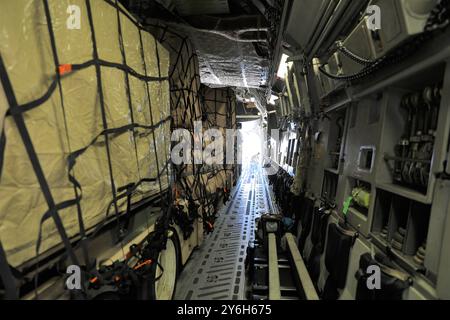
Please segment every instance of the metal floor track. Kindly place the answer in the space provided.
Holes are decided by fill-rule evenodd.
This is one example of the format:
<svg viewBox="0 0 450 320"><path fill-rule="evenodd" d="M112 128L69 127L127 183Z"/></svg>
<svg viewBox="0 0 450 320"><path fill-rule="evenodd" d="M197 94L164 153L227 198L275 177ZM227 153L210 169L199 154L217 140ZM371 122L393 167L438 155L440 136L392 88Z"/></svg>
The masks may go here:
<svg viewBox="0 0 450 320"><path fill-rule="evenodd" d="M175 298L179 300L245 300L245 282L245 260L248 243L254 240L255 219L268 212L273 212L271 198L266 178L263 174L263 168L253 164L243 175L236 189L230 202L220 210L220 214L215 225L215 230L211 235L207 236L200 248L195 251L182 272L177 283L177 292Z"/></svg>

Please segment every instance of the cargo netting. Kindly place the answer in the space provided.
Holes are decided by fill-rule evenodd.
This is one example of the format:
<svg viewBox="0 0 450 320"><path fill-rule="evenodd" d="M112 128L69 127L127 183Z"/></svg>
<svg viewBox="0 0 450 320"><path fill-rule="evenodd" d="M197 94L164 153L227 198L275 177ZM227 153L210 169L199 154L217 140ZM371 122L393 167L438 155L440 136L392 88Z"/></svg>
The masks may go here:
<svg viewBox="0 0 450 320"><path fill-rule="evenodd" d="M170 124L169 55L166 49L147 31L116 1L73 0L69 5L78 8L80 27L71 27L67 17L68 1L10 1L2 3L0 13L0 90L0 131L0 273L7 297L16 297L18 293L15 273L26 265L38 263L41 252L53 252L64 248L71 264L96 267L89 255L87 243L106 223L118 221L137 206L158 196L163 213L158 221L154 233L164 238L170 218ZM83 262L74 251L82 248ZM121 242L121 230L117 229L117 242Z"/></svg>
<svg viewBox="0 0 450 320"><path fill-rule="evenodd" d="M236 129L236 98L234 93L230 88L214 89L202 85L200 79L198 59L194 48L189 38L160 23L149 25L159 41L169 50L171 58L171 66L169 74L171 93L172 130L181 129L188 130L192 142L202 138L195 131L196 124L201 126L201 135L209 129L220 129L224 135L226 129ZM234 165L226 165L222 164L216 165L196 164L187 162L173 167L176 184L174 193L178 200L187 201L185 210L174 215L174 220L183 230L186 239L194 230L193 225L198 217L204 231L208 233L213 231L218 208L221 199L227 201L233 184L233 175ZM195 149L191 147L191 161L195 158ZM203 150L209 141L203 140L202 144Z"/></svg>

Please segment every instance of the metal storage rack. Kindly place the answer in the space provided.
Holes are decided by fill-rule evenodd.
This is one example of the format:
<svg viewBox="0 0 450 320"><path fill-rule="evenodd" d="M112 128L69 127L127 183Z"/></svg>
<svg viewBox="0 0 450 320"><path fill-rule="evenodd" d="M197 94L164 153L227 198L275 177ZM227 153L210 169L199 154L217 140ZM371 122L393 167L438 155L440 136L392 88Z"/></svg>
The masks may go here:
<svg viewBox="0 0 450 320"><path fill-rule="evenodd" d="M446 254L450 248L442 239L450 239L449 231L442 225L450 215L448 197L450 190L445 164L448 160L450 123L450 44L448 36L440 35L409 58L372 77L357 84L338 88L324 96L320 100L326 114L331 116L340 110L345 110L348 114L346 121L347 130L342 155L343 168L334 173L340 174L335 201L338 206L335 213L340 216L343 208L343 203L351 193L352 187L357 180L370 185L371 195L370 206L366 212L350 207L347 218L352 227L359 231L365 242L374 244L376 249L389 254L398 265L412 275L419 290L433 297L450 298L450 278L447 274L450 262ZM394 183L391 169L395 145L401 140L406 120L400 106L403 98L408 94L420 91L440 83L442 87L437 126L434 135L429 179L426 188L416 188L402 184ZM400 226L404 231L404 241L399 249L393 248L392 241ZM329 185L329 175L325 174L321 193L315 190L316 194L326 193ZM332 127L321 127L325 136L332 135ZM418 250L425 245L420 254L423 261L417 259ZM334 172L326 167L325 172ZM380 234L386 228L384 237Z"/></svg>

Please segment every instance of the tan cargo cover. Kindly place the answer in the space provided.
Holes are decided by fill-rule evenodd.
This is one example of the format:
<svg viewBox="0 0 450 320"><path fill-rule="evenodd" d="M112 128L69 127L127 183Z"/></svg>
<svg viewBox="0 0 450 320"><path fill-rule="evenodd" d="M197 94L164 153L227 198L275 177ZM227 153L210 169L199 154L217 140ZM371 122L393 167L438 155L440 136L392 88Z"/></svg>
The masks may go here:
<svg viewBox="0 0 450 320"><path fill-rule="evenodd" d="M159 78L148 82L133 74L129 73L129 85L132 107L130 111L124 70L113 66L101 66L102 89L104 97L105 116L108 129L117 129L134 123L140 127L108 135L113 180L117 189L147 179L154 180L141 183L133 193L132 202L136 203L160 192L156 157L160 171L166 168L170 153L170 121L165 121L170 116L169 83L167 79L169 66L169 54L153 36L145 31L141 32L130 18L120 11L119 16L127 65L139 75ZM92 228L109 216L114 215L112 188L103 123L95 65L92 64L64 75L61 80L64 109L60 97L58 85L44 103L23 113L24 120L56 205L75 198L74 185L69 181L68 158L72 152L88 147L77 159L72 172L82 187L80 203L84 222L88 228ZM3 168L0 180L0 239L7 253L9 264L18 266L36 256L36 243L41 218L48 208L20 135L13 118L6 115L7 105L3 90L0 90L0 129L4 129L6 143ZM1 1L0 8L0 54L5 64L17 101L20 106L44 96L55 80L55 65L43 2L32 0ZM84 0L48 0L50 13L60 64L82 64L93 60L93 45L87 7ZM118 12L114 6L102 0L90 1L99 59L111 63L123 65L119 33ZM43 224L41 253L61 243L61 239L51 218ZM58 211L69 237L79 234L76 206ZM80 29L68 29L70 15L69 6L78 6L80 15ZM168 188L167 175L161 172L162 188ZM117 201L121 213L125 210L125 197ZM161 124L155 129L156 151L153 142L153 130L148 128L157 123ZM145 58L145 71L141 50Z"/></svg>

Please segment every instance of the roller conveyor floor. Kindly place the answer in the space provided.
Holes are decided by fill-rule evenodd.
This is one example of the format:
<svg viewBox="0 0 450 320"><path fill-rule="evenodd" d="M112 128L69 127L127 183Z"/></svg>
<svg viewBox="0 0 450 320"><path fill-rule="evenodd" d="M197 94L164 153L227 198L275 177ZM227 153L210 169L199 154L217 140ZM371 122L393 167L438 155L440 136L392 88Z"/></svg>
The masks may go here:
<svg viewBox="0 0 450 320"><path fill-rule="evenodd" d="M181 300L246 300L245 260L247 247L250 241L254 240L255 219L268 212L274 212L267 181L267 177L263 175L263 169L254 163L245 171L229 202L222 209L215 225L215 231L210 235L206 237L201 247L196 250L180 275L177 285L176 299Z"/></svg>

